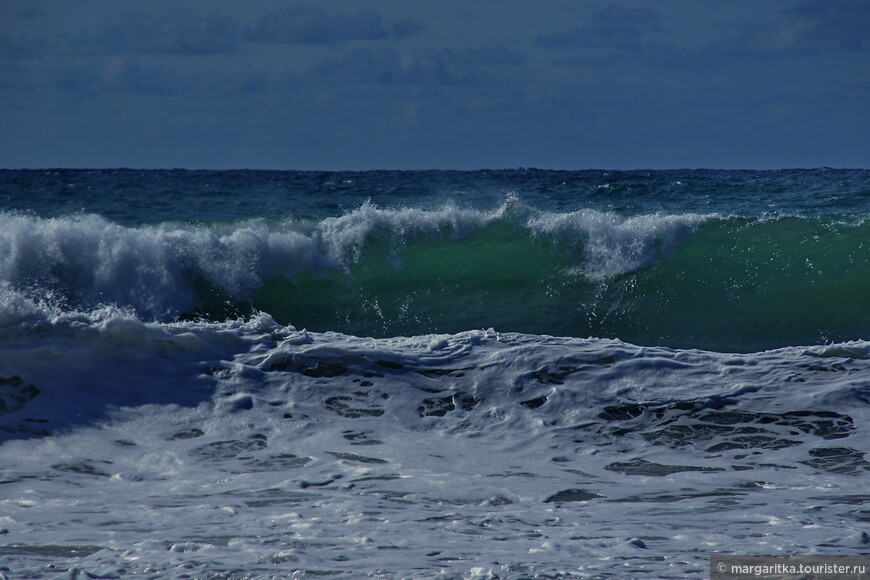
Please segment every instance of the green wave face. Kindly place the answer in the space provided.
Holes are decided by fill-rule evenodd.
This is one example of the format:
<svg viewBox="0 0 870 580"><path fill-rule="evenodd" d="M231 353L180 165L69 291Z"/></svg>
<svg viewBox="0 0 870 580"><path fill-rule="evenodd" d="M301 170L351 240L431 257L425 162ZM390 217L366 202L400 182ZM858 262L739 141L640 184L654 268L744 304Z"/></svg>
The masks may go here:
<svg viewBox="0 0 870 580"><path fill-rule="evenodd" d="M680 248L671 259L662 261L654 268L636 274L638 291L633 296L634 312L627 322L635 321L653 331L638 338L646 343L657 340L670 346L689 347L695 339L702 348L732 351L758 350L788 345L816 344L862 338L870 328L870 260L867 243L870 238L870 226L866 223L853 225L785 217L779 220L756 222L737 220L722 222L706 227Z"/></svg>
<svg viewBox="0 0 870 580"><path fill-rule="evenodd" d="M457 241L447 235L423 241L412 241L399 250L382 241L371 245L357 262L346 271L334 271L328 275L307 274L294 280L274 279L266 283L254 304L280 319L293 320L294 325L311 329L336 329L355 334L381 336L452 332L473 328L501 327L531 332L545 328L551 321L545 313L559 303L556 292L569 282L579 289L586 284L579 284L563 273L571 264L569 257L560 254L547 242L533 239L516 225L500 222Z"/></svg>
<svg viewBox="0 0 870 580"><path fill-rule="evenodd" d="M268 279L252 302L254 307L271 313L277 320L315 331L333 330L360 335L383 336L450 333L477 327L547 335L617 337L627 342L728 351L744 351L865 338L870 327L870 223L842 223L822 218L785 218L766 220L714 219L683 235L679 243L660 235L602 243L590 232L568 236L559 231L533 232L520 220L503 218L457 240L450 231L397 243L385 237L370 241L347 269ZM609 249L617 266L614 274L601 274L601 255Z"/></svg>

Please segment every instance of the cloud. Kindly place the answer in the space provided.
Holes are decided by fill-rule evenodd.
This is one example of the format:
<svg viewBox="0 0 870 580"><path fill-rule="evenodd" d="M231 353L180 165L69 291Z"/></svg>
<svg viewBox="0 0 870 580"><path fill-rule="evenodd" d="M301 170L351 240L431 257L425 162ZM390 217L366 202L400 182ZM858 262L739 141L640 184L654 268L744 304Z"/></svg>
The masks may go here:
<svg viewBox="0 0 870 580"><path fill-rule="evenodd" d="M465 50L458 52L447 50L401 50L386 46L373 46L354 50L340 57L327 59L310 68L308 82L319 83L362 83L392 85L418 85L439 86L476 84L487 85L497 82L479 67L504 66L519 66L527 64L525 55L505 47L491 47Z"/></svg>
<svg viewBox="0 0 870 580"><path fill-rule="evenodd" d="M16 62L4 59L0 59L0 91L10 89L14 89L18 90L22 89L26 90L30 88L27 77L22 66ZM5 105L8 106L11 102L6 100Z"/></svg>
<svg viewBox="0 0 870 580"><path fill-rule="evenodd" d="M386 47L373 47L355 50L339 58L325 60L312 68L311 73L322 79L343 82L369 83L403 85L446 85L459 83L462 79L450 68L448 55L440 52L422 52L400 51Z"/></svg>
<svg viewBox="0 0 870 580"><path fill-rule="evenodd" d="M815 0L786 11L796 16L791 24L796 33L792 37L797 46L812 47L820 49L852 51L870 47L870 4L864 0Z"/></svg>
<svg viewBox="0 0 870 580"><path fill-rule="evenodd" d="M617 5L610 5L594 15L594 19L600 26L642 26L654 24L659 20L659 16L657 12L648 9L638 8L628 8Z"/></svg>
<svg viewBox="0 0 870 580"><path fill-rule="evenodd" d="M250 64L235 64L209 72L204 83L204 89L208 91L217 91L224 93L240 92L245 93L253 93L267 90L270 86L268 80Z"/></svg>
<svg viewBox="0 0 870 580"><path fill-rule="evenodd" d="M47 12L43 9L39 7L30 7L19 12L17 15L18 18L23 19L32 20L42 18L46 16Z"/></svg>
<svg viewBox="0 0 870 580"><path fill-rule="evenodd" d="M147 57L125 54L91 59L67 59L45 58L23 63L10 60L0 60L0 90L11 89L19 92L18 97L29 98L39 95L48 99L69 100L82 102L110 95L136 95L154 97L181 96L199 101L203 99L215 102L272 90L277 85L251 64L226 62L206 67L196 62L182 63L182 66L170 66Z"/></svg>
<svg viewBox="0 0 870 580"><path fill-rule="evenodd" d="M95 88L100 92L128 92L158 96L170 96L179 92L180 84L178 80L173 78L164 70L153 67L142 66L136 59L126 56L120 56L113 59L104 66L99 77L99 83Z"/></svg>
<svg viewBox="0 0 870 580"><path fill-rule="evenodd" d="M648 33L664 31L658 26L659 16L656 11L640 8L628 8L617 5L610 5L592 16L591 26L538 37L537 44L545 48L564 49L577 48L602 49L624 53L638 53L643 47Z"/></svg>
<svg viewBox="0 0 870 580"><path fill-rule="evenodd" d="M227 64L211 68L189 67L185 69L172 69L141 61L135 56L122 55L113 58L96 70L98 76L94 85L94 93L129 93L159 97L182 95L195 98L206 97L211 101L234 98L239 94L252 94L269 89L269 84L262 74L252 66L244 64Z"/></svg>
<svg viewBox="0 0 870 580"><path fill-rule="evenodd" d="M406 21L397 22L391 24L391 35L394 39L399 40L416 35L424 29L424 25L416 22L406 20Z"/></svg>
<svg viewBox="0 0 870 580"><path fill-rule="evenodd" d="M139 53L189 55L218 54L232 54L238 50L239 33L236 24L230 18L220 15L202 17L183 12L173 12L158 17L142 14L131 14L124 17L119 23L101 28L94 33L68 40L69 51L75 54L134 54Z"/></svg>
<svg viewBox="0 0 870 580"><path fill-rule="evenodd" d="M493 66L519 66L527 64L527 60L525 56L517 51L502 46L473 49L466 49L452 57L457 62L474 65Z"/></svg>
<svg viewBox="0 0 870 580"><path fill-rule="evenodd" d="M253 42L301 44L333 44L342 42L379 40L388 38L401 39L417 34L424 26L410 21L405 21L386 25L377 13L370 11L364 11L353 14L328 15L325 11L304 6L297 6L263 15L255 27L247 32L246 39Z"/></svg>
<svg viewBox="0 0 870 580"><path fill-rule="evenodd" d="M0 31L0 58L8 59L37 57L46 55L50 51L50 47L44 40L29 37L24 35L19 32L12 32Z"/></svg>
<svg viewBox="0 0 870 580"><path fill-rule="evenodd" d="M188 79L177 75L161 67L143 65L133 56L124 55L114 57L99 63L61 62L56 59L43 59L28 65L25 70L19 69L11 79L8 88L23 90L33 99L36 95L48 98L56 98L60 101L75 101L80 102L111 93L134 93L155 96L166 96L178 94Z"/></svg>
<svg viewBox="0 0 870 580"><path fill-rule="evenodd" d="M784 18L775 26L747 27L736 39L711 46L708 52L715 55L732 56L783 56L816 54L828 52L853 52L870 49L870 4L864 0L812 0L783 11Z"/></svg>
<svg viewBox="0 0 870 580"><path fill-rule="evenodd" d="M241 41L296 44L334 44L353 41L367 41L387 39L400 40L418 34L424 27L420 24L409 20L385 23L377 13L370 11L347 14L330 15L322 10L298 6L263 15L254 28L243 31L232 18L218 13L206 16L187 11L175 11L160 15L140 13L126 14L116 22L75 35L63 34L47 40L29 37L18 31L0 30L0 58L27 58L43 56L83 56L151 54L180 55L225 55L238 53ZM39 8L20 12L19 18L32 19L44 17L45 12Z"/></svg>

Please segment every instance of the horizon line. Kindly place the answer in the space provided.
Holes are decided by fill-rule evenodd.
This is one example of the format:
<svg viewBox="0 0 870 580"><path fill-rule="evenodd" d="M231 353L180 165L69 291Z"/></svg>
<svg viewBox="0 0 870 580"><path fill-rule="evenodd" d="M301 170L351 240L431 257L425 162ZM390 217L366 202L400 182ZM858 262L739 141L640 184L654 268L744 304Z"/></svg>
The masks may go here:
<svg viewBox="0 0 870 580"><path fill-rule="evenodd" d="M540 171L563 172L649 172L658 171L662 172L673 171L744 171L765 172L788 171L813 171L826 170L833 171L856 170L861 171L870 169L862 167L838 167L822 165L821 166L803 167L798 166L758 168L742 167L716 167L710 166L653 168L655 167L619 168L596 167L578 168L567 168L524 166L502 167L480 167L472 169L448 168L376 168L354 169L350 168L338 169L251 168L239 167L212 168L204 167L150 167L116 166L91 167L61 166L8 167L0 167L0 171L188 171L192 172L209 171L245 171L315 173L333 173L398 172L460 172L467 173L493 171Z"/></svg>

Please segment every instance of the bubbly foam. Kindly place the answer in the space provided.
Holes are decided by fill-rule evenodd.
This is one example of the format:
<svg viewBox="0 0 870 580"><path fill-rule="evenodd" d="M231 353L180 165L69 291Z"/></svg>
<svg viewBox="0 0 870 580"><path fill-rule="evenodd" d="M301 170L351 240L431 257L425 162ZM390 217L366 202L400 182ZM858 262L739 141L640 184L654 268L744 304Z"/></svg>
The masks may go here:
<svg viewBox="0 0 870 580"><path fill-rule="evenodd" d="M620 576L626 559L650 577L702 577L712 545L717 552L788 551L799 545L814 553L848 554L866 551L860 503L865 496L868 363L865 341L812 349L791 348L745 355L640 347L615 340L555 338L480 330L444 335L378 339L299 331L264 316L228 322L144 323L131 314L103 309L3 327L0 355L0 532L4 566L27 578L63 570L105 577L143 574L216 576L242 573L264 578L311 574L382 577L550 577L578 572Z"/></svg>

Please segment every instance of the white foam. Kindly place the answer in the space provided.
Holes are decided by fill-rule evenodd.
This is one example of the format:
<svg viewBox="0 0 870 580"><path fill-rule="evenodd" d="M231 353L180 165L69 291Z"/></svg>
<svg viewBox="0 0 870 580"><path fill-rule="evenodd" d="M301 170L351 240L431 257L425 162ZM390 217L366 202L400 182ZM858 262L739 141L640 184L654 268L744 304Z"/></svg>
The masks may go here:
<svg viewBox="0 0 870 580"><path fill-rule="evenodd" d="M348 267L358 260L365 244L375 235L387 235L399 245L412 236L436 233L447 227L457 237L493 219L493 215L449 207L430 212L415 209L385 210L366 204L348 214L313 224L290 219L280 221L252 220L215 227L175 224L134 228L120 226L94 215L47 219L15 214L0 214L0 281L19 289L54 289L86 305L105 304L130 305L145 316L160 319L191 308L193 301L190 276L201 276L206 282L236 298L246 298L268 278L278 276L291 278L301 273Z"/></svg>
<svg viewBox="0 0 870 580"><path fill-rule="evenodd" d="M584 260L578 271L591 280L604 280L651 265L674 250L682 239L700 225L718 216L712 215L689 214L677 215L647 215L624 218L614 214L591 210L584 210L558 214L548 213L533 217L528 220L528 226L534 234L551 236L580 248Z"/></svg>
<svg viewBox="0 0 870 580"><path fill-rule="evenodd" d="M0 505L4 566L22 577L38 577L67 568L94 575L214 576L240 570L253 577L286 577L312 570L354 577L537 577L573 574L622 575L625 560L652 577L703 575L709 553L793 552L860 553L863 521L852 517L848 498L866 495L860 452L869 442L866 373L870 372L866 343L849 343L840 350L795 348L741 355L638 347L613 340L555 338L484 331L379 340L281 327L267 316L222 323L145 324L129 313L106 309L57 315L37 311L1 329L0 396L29 396L28 383L41 392L0 418ZM690 433L693 425L702 425L684 443L658 444L655 438ZM825 470L824 463L849 468L848 449L855 450L854 473ZM764 447L764 436L794 441L794 445ZM836 431L838 417L850 416L852 430ZM708 449L727 442L744 442L748 448ZM61 429L60 434L45 438L43 429Z"/></svg>

